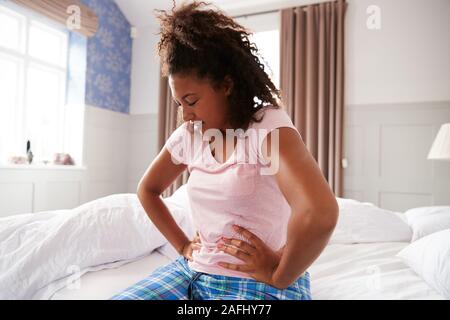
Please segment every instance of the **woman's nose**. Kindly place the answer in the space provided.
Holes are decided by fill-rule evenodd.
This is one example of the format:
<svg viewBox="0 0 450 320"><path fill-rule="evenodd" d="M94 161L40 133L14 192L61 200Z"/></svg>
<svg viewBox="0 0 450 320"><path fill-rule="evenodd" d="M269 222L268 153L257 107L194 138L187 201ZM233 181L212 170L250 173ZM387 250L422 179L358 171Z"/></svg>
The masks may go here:
<svg viewBox="0 0 450 320"><path fill-rule="evenodd" d="M190 115L188 116L183 115L183 121L185 122L190 121L194 121L195 117Z"/></svg>
<svg viewBox="0 0 450 320"><path fill-rule="evenodd" d="M183 109L183 119L186 123L186 121L195 120L195 115L186 111L187 110Z"/></svg>

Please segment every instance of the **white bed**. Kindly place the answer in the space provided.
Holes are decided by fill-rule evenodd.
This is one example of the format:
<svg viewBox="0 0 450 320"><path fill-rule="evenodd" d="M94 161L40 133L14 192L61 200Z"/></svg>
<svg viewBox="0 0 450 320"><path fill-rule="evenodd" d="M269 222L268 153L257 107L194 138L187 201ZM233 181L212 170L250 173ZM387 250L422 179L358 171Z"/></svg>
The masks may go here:
<svg viewBox="0 0 450 320"><path fill-rule="evenodd" d="M108 299L152 273L157 268L173 261L177 256L176 252L148 218L135 194L123 194L101 198L74 209L47 212L0 219L0 299ZM419 235L416 227L412 228L403 214L379 208L372 204L349 199L337 198L340 210L339 220L329 244L308 270L311 276L311 290L313 299L443 299L450 296L450 278L448 274L450 267L450 230L445 223L450 221L450 207L435 207L432 211L423 208L411 213L415 224L425 226ZM182 186L173 196L164 200L176 221L191 239L195 233L190 213L186 190ZM441 247L439 254L429 259L424 269L420 264L431 249ZM406 256L412 252L416 262L411 263ZM415 242L410 239L424 236Z"/></svg>
<svg viewBox="0 0 450 320"><path fill-rule="evenodd" d="M323 253L309 269L311 276L311 288L313 299L328 300L359 299L444 299L432 289L417 275L394 255L410 243L394 242L387 243L353 244L344 245L336 244L327 246ZM169 263L172 259L157 251L137 261L124 265L119 268L90 272L82 276L79 282L79 287L72 285L55 293L51 298L56 300L79 299L107 299L124 289L149 275L156 267Z"/></svg>

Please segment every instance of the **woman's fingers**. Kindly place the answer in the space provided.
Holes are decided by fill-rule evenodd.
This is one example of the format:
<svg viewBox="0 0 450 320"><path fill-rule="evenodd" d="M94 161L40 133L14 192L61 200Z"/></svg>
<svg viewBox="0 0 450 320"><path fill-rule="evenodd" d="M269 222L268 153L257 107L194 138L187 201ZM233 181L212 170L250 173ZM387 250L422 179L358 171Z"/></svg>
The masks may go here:
<svg viewBox="0 0 450 320"><path fill-rule="evenodd" d="M239 234L241 234L244 238L248 240L248 241L253 247L258 248L264 245L264 243L261 239L251 232L244 228L237 225L233 225L234 230Z"/></svg>
<svg viewBox="0 0 450 320"><path fill-rule="evenodd" d="M256 253L256 248L255 248L247 242L239 239L234 239L222 238L225 244L226 243L227 245L231 245L238 248L242 251L246 252L247 254L252 255Z"/></svg>
<svg viewBox="0 0 450 320"><path fill-rule="evenodd" d="M250 257L251 256L247 253L238 249L238 248L224 244L223 245L222 243L217 246L219 249L220 250L233 256L243 261L248 261Z"/></svg>
<svg viewBox="0 0 450 320"><path fill-rule="evenodd" d="M201 241L200 236L198 231L197 231L195 236L193 240L193 242L197 243L201 243Z"/></svg>

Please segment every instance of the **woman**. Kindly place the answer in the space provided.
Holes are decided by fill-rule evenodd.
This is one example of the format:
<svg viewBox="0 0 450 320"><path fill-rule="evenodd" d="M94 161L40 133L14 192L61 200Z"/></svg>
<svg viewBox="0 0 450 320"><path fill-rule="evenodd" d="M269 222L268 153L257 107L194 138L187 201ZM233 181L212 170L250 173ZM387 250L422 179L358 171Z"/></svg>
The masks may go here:
<svg viewBox="0 0 450 320"><path fill-rule="evenodd" d="M246 29L219 11L203 10L206 3L191 3L178 7L174 6L171 12L160 11L161 39L158 47L164 75L168 76L172 95L182 112L184 123L174 131L159 154L146 171L138 186L138 196L149 217L181 256L171 264L159 268L148 277L113 298L123 299L311 299L309 274L306 270L319 255L328 242L337 221L338 207L334 196L316 163L306 148L299 133L286 113L279 106L280 94L266 73L257 55L257 49L248 39L249 34ZM187 189L197 234L194 239L189 239L175 222L159 195L187 168L190 173Z"/></svg>

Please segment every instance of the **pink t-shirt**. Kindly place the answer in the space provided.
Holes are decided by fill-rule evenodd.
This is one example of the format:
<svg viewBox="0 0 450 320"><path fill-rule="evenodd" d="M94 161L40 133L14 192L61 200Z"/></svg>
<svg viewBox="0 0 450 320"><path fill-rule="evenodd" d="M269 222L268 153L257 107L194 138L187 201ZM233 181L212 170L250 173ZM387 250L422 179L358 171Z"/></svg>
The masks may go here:
<svg viewBox="0 0 450 320"><path fill-rule="evenodd" d="M245 273L226 269L216 264L222 261L241 265L242 261L226 253L219 251L216 247L222 235L228 238L241 238L232 227L234 223L251 231L274 250L280 249L286 243L287 227L291 209L279 188L272 169L261 157L261 147L264 137L272 130L282 127L288 127L298 131L285 111L281 108L265 107L257 112L256 116L258 120L264 113L264 118L260 123L252 122L245 134L239 137L234 152L225 163L220 163L213 157L208 141L201 138L206 137L198 126L189 131L187 121L175 130L164 145L172 155L172 160L187 164L190 175L187 184L187 190L191 208L194 225L200 236L202 243L202 249L193 253L193 262L188 263L189 267L195 271L213 274L248 278L252 278Z"/></svg>

